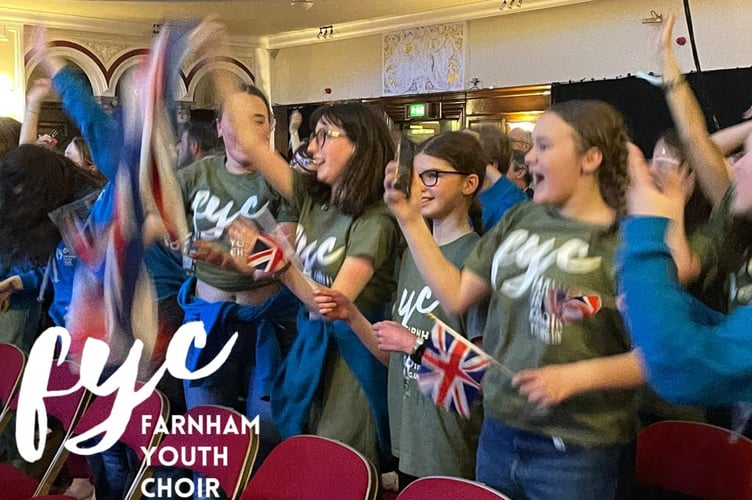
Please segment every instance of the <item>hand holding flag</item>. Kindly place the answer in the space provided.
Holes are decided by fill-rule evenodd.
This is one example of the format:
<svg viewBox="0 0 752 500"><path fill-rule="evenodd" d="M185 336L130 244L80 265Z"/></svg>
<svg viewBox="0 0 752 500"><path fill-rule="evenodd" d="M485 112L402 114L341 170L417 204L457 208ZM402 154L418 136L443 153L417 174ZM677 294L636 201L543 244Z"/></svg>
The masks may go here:
<svg viewBox="0 0 752 500"><path fill-rule="evenodd" d="M465 418L470 418L471 406L480 389L481 380L489 366L493 365L512 377L515 373L499 363L486 353L456 332L432 314L428 314L435 322L429 337L426 341L426 349L422 356L420 370L418 376L418 386L423 393L433 399L436 405L448 410L455 411Z"/></svg>

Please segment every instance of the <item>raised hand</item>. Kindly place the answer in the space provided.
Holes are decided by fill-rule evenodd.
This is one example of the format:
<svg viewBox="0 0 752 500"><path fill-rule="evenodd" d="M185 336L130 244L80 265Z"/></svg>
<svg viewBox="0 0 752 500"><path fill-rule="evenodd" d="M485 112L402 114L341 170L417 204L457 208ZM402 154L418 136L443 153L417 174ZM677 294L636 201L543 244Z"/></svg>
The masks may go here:
<svg viewBox="0 0 752 500"><path fill-rule="evenodd" d="M659 61L662 68L663 81L664 85L669 85L677 79L681 77L681 71L673 47L673 29L675 24L676 16L675 12L671 11L667 17L658 46Z"/></svg>
<svg viewBox="0 0 752 500"><path fill-rule="evenodd" d="M31 107L38 108L41 104L46 96L50 93L52 87L51 80L47 78L41 78L35 80L27 92L26 101L27 99L27 107Z"/></svg>
<svg viewBox="0 0 752 500"><path fill-rule="evenodd" d="M48 42L45 26L38 26L32 29L30 40L29 58L34 59L38 58L42 67L49 77L52 77L65 66L65 62L58 57L50 57L48 51Z"/></svg>
<svg viewBox="0 0 752 500"><path fill-rule="evenodd" d="M628 212L633 215L658 216L675 219L677 211L677 199L683 200L679 203L684 210L684 196L682 192L681 177L677 172L673 175L665 174L662 189L655 182L648 165L639 148L630 142L628 148L628 161L631 180L627 195Z"/></svg>
<svg viewBox="0 0 752 500"><path fill-rule="evenodd" d="M420 194L422 185L418 175L412 175L411 194L409 198L401 191L395 188L398 177L397 173L398 165L398 161L392 160L385 166L384 193L384 200L392 212L400 223L410 220L412 218L421 218L421 198Z"/></svg>

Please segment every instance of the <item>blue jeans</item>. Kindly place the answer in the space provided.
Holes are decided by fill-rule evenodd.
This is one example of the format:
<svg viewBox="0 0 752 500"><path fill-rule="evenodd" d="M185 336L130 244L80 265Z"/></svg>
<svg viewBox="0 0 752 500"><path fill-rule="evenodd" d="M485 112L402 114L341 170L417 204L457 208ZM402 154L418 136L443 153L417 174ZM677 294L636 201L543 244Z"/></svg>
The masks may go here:
<svg viewBox="0 0 752 500"><path fill-rule="evenodd" d="M476 479L516 500L524 499L601 500L615 499L616 494L619 458L622 446L585 447L559 442L548 436L512 428L495 419L486 417L482 426L477 454Z"/></svg>

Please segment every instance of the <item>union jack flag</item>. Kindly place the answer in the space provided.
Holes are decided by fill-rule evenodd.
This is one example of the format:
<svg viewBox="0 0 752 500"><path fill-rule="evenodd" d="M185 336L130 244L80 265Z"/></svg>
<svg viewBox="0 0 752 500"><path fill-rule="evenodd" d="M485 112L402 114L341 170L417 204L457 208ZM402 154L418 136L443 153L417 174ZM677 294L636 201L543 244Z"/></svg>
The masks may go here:
<svg viewBox="0 0 752 500"><path fill-rule="evenodd" d="M179 75L180 61L186 49L189 25L162 30L140 70L139 92L134 92L134 101L123 104L124 118L123 150L112 152L120 158L113 185L112 218L99 238L85 238L85 234L79 233L73 247L88 267L78 269L67 324L76 345L82 345L86 338L95 337L108 342L115 361L123 359L134 339L141 339L147 352L151 352L156 342L157 314L152 283L144 264L143 230L147 212L155 213L162 219L172 243L184 240L187 231L179 188L172 169L175 160L164 146L175 142L171 123L174 81ZM71 347L74 357L79 354ZM90 269L96 264L99 269Z"/></svg>
<svg viewBox="0 0 752 500"><path fill-rule="evenodd" d="M547 295L543 305L546 312L556 318L560 319L564 325L568 325L577 321L592 317L602 308L602 301L600 295L577 295L577 292L552 288Z"/></svg>
<svg viewBox="0 0 752 500"><path fill-rule="evenodd" d="M471 405L479 391L481 380L493 359L435 318L431 333L426 342L426 349L422 357L418 378L418 386L422 393L432 398L436 405L447 410L455 411L465 418L469 418Z"/></svg>
<svg viewBox="0 0 752 500"><path fill-rule="evenodd" d="M257 268L265 272L276 272L282 270L288 262L285 258L283 251L276 241L271 235L262 232L258 234L254 249L254 253L249 256L247 260L248 265L252 267Z"/></svg>

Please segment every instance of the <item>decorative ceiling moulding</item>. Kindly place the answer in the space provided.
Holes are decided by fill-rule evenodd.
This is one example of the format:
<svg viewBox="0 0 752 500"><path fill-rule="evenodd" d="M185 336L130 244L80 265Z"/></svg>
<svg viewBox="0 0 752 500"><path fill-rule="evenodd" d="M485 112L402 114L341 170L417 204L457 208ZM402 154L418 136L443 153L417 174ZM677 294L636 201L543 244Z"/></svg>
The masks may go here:
<svg viewBox="0 0 752 500"><path fill-rule="evenodd" d="M122 36L129 40L134 39L152 39L153 21L138 22L121 20L115 20L84 16L77 16L0 7L0 18L5 23L13 23L27 25L43 25L54 30L72 31L78 33L90 33L98 35L105 35L110 37L102 40L111 39L112 35ZM266 37L242 36L230 35L230 46L242 48L262 47L267 48Z"/></svg>
<svg viewBox="0 0 752 500"><path fill-rule="evenodd" d="M501 0L487 0L467 5L434 10L435 11L342 23L335 23L336 37L330 40L317 39L318 27L281 33L260 38L261 46L271 49L275 49L306 45L388 33L414 27L467 21L484 18L499 16L589 2L594 0L524 0L520 8L508 9L500 9Z"/></svg>

